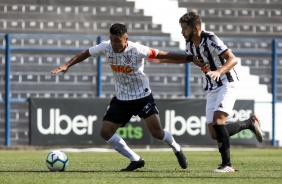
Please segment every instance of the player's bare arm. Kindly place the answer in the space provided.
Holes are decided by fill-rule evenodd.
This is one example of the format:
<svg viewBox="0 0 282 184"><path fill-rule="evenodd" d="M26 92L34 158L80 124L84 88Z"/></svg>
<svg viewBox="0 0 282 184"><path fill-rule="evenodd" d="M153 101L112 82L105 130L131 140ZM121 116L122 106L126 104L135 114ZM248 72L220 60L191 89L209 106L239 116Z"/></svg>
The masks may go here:
<svg viewBox="0 0 282 184"><path fill-rule="evenodd" d="M91 56L88 49L86 50L85 50L81 52L72 58L70 61L63 65L51 71L51 74L63 73L63 74L67 72L68 68L69 68L74 65L85 60L86 59Z"/></svg>
<svg viewBox="0 0 282 184"><path fill-rule="evenodd" d="M192 63L199 62L201 61L195 56L193 56L193 61L185 60L180 60L164 59L147 59L148 62L159 63L163 63L176 64L180 64L194 62ZM196 66L204 65L202 63L198 63L200 64Z"/></svg>
<svg viewBox="0 0 282 184"><path fill-rule="evenodd" d="M200 67L204 66L204 62L203 62L201 58L200 60L197 56L193 56L193 62L196 66Z"/></svg>
<svg viewBox="0 0 282 184"><path fill-rule="evenodd" d="M158 53L155 58L158 59L165 59L178 60L182 60L182 61L186 60L187 55L183 54L168 52L159 50Z"/></svg>
<svg viewBox="0 0 282 184"><path fill-rule="evenodd" d="M196 56L183 54L168 52L163 51L159 51L157 55L154 57L149 57L148 61L150 62L159 63L164 63L179 64L184 63L197 62L198 64L199 60Z"/></svg>
<svg viewBox="0 0 282 184"><path fill-rule="evenodd" d="M230 50L227 50L221 57L225 59L226 61L222 67L217 69L216 71L212 71L206 72L208 73L205 75L211 76L209 77L214 78L215 81L218 81L220 77L220 75L225 73L231 70L238 62L237 58L234 55Z"/></svg>

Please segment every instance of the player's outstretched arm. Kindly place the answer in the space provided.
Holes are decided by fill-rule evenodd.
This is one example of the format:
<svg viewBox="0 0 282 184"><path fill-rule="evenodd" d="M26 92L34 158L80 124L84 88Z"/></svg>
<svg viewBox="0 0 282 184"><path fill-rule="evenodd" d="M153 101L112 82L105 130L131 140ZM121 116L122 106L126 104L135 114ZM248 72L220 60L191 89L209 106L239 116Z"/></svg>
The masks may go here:
<svg viewBox="0 0 282 184"><path fill-rule="evenodd" d="M148 58L147 60L148 62L159 63L164 63L177 64L188 63L192 62L196 65L200 67L203 65L200 58L199 60L197 56L188 55L190 56L183 54L179 54L182 56L178 59L182 59L181 60L165 59L158 59L157 57L155 58ZM183 60L183 56L185 56L184 58ZM177 55L176 57L178 57Z"/></svg>
<svg viewBox="0 0 282 184"><path fill-rule="evenodd" d="M63 65L51 71L51 74L63 73L63 74L66 73L69 68L74 65L85 60L86 59L91 56L88 49L86 50L85 50L81 52L72 58L70 61Z"/></svg>
<svg viewBox="0 0 282 184"><path fill-rule="evenodd" d="M162 63L163 62L170 63L185 63L192 62L193 57L192 56L187 58L187 55L185 54L176 53L163 51L159 50L157 54L153 59L163 59Z"/></svg>
<svg viewBox="0 0 282 184"><path fill-rule="evenodd" d="M147 60L148 62L157 63L164 63L175 64L190 63L187 61L178 60L164 59L156 59L148 58Z"/></svg>

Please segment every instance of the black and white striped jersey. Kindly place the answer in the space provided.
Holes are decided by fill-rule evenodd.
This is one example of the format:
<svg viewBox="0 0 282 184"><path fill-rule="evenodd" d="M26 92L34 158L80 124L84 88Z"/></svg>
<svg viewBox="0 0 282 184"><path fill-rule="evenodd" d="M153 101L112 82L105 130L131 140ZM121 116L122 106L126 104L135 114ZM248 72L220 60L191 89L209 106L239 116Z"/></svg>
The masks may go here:
<svg viewBox="0 0 282 184"><path fill-rule="evenodd" d="M221 67L227 61L219 56L223 55L222 54L228 50L227 46L214 34L206 31L202 31L200 44L198 48L192 43L194 42L187 42L186 45L186 54L190 55L194 55L203 60L204 63L209 65L211 71L214 71ZM208 76L203 73L203 81L204 79L203 87L206 92L216 89L221 86L225 84L233 82L237 82L239 81L238 76L234 68L228 72L220 76L220 80L217 82L212 78Z"/></svg>
<svg viewBox="0 0 282 184"><path fill-rule="evenodd" d="M155 54L159 51L140 44L128 41L128 45L126 49L121 53L114 53L111 44L110 39L88 49L90 54L95 57L101 54L105 55L108 63L112 70L115 83L116 97L120 100L126 100L124 101L139 99L150 95L151 91L149 84L149 80L143 71L144 71L144 66L145 58L148 58L152 54L152 50Z"/></svg>

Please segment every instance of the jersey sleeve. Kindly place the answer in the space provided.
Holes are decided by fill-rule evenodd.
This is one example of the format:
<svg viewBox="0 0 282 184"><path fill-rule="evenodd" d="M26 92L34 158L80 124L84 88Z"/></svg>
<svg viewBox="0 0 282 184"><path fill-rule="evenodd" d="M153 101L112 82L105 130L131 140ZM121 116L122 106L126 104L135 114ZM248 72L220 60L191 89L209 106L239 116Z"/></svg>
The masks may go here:
<svg viewBox="0 0 282 184"><path fill-rule="evenodd" d="M89 47L89 51L90 55L96 57L104 53L105 52L105 48L109 45L109 42L107 41L103 41L105 42L101 42L101 43L90 48Z"/></svg>
<svg viewBox="0 0 282 184"><path fill-rule="evenodd" d="M142 58L149 58L154 59L158 54L158 49L151 48L140 44L138 43L136 43L136 46L139 53Z"/></svg>
<svg viewBox="0 0 282 184"><path fill-rule="evenodd" d="M225 45L221 39L220 39L215 35L213 35L213 36L209 38L209 44L208 44L211 51L213 51L217 53L217 55L221 55L222 54L226 51L228 50L227 46Z"/></svg>

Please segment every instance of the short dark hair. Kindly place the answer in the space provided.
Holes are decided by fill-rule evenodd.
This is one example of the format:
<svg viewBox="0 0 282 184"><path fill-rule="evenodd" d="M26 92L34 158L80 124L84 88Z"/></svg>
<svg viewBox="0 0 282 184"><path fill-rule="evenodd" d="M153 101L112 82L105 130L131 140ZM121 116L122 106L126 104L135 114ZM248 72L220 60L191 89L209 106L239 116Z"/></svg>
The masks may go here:
<svg viewBox="0 0 282 184"><path fill-rule="evenodd" d="M196 26L194 25L198 25L201 26L202 22L202 21L199 14L195 12L191 11L191 12L186 13L179 19L179 23L185 23L189 26L193 28Z"/></svg>
<svg viewBox="0 0 282 184"><path fill-rule="evenodd" d="M110 27L110 34L115 35L122 35L126 33L127 33L127 28L124 24L116 23L114 24Z"/></svg>

